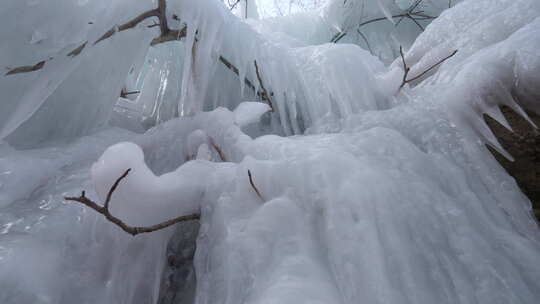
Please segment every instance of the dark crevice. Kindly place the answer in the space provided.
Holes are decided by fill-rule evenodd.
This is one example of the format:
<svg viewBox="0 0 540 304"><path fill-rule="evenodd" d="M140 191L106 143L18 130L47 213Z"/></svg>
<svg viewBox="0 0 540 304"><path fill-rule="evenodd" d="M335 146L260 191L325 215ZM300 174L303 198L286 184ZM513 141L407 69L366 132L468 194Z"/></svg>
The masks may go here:
<svg viewBox="0 0 540 304"><path fill-rule="evenodd" d="M516 181L523 192L531 201L535 215L540 221L540 132L532 127L533 126L522 117L507 107L501 107L502 112L508 121L514 132L507 129L489 116L484 116L486 122L493 132L503 147L514 157L515 161L510 161L490 147L488 147L493 155L498 161ZM540 126L540 116L531 112L527 112L532 121L538 126Z"/></svg>
<svg viewBox="0 0 540 304"><path fill-rule="evenodd" d="M159 295L158 304L189 304L194 303L195 296L196 280L193 262L196 246L196 241L199 229L199 221L192 221L190 222L182 222L177 225L175 231L168 244L166 253L167 255L162 276Z"/></svg>

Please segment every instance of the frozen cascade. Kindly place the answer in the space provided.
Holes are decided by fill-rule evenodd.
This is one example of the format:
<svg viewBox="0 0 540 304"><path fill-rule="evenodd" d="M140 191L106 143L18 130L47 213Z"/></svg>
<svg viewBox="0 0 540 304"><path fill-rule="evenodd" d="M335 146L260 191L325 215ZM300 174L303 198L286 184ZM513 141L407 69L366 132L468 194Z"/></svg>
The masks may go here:
<svg viewBox="0 0 540 304"><path fill-rule="evenodd" d="M497 303L536 304L540 298L540 232L528 199L486 149L485 143L506 154L482 119L484 113L508 126L498 107L505 104L526 117L522 107L539 113L540 82L540 3L536 0L464 0L443 11L448 1L425 1L425 12L440 14L421 34L413 26L402 39L411 77L416 76L457 49L458 53L427 74L399 89L403 74L401 57L388 55L396 51L396 42L389 38L372 40L371 51L350 37L336 45L327 43L337 31L354 29L367 18L392 17L415 1L330 1L318 11L266 20L239 21L216 0L196 1L169 1L171 25L188 24L186 39L174 46L146 50L153 36L140 27L84 50L81 57L68 61L58 56L68 50L57 45L85 41L74 37L97 37L114 23L114 17L129 18L137 9L102 1L77 1L73 7L59 0L59 11L82 13L79 6L90 8L80 24L67 17L70 34L46 27L27 36L29 41L14 40L16 46L32 44L40 49L18 58L8 46L0 59L23 64L44 54L54 57L41 72L17 75L0 83L8 95L0 113L2 137L0 144L0 303L157 303L166 257L175 227L132 238L88 208L61 199L86 189L89 197L102 201L114 180L130 167L131 173L120 185L111 202L112 213L133 225L150 225L181 214L202 213L193 263L197 279L193 303L448 303ZM247 78L259 89L253 61L260 63L263 83L273 94L275 113L265 104L253 102L257 95L243 80ZM121 85L142 91L139 97L114 103ZM40 6L41 1L9 1L10 8ZM104 19L97 30L84 27L87 16ZM238 77L219 62L219 55L229 59L238 69ZM385 22L371 32L395 35ZM95 75L105 75L111 82L95 93L104 81ZM145 1L138 9L153 8L155 1ZM85 90L75 84L88 79ZM250 185L249 170L259 193ZM374 54L373 50L386 49L389 53ZM303 36L301 27L312 26Z"/></svg>

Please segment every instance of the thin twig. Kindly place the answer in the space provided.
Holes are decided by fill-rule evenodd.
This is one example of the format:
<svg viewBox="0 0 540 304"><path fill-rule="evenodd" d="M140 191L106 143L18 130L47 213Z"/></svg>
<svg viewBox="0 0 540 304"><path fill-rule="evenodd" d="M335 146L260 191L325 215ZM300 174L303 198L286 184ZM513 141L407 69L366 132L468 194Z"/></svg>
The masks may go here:
<svg viewBox="0 0 540 304"><path fill-rule="evenodd" d="M155 225L149 226L137 227L129 226L120 219L112 215L109 210L109 203L112 196L119 184L121 180L125 178L129 173L131 169L127 169L124 174L117 179L109 191L104 205L102 206L86 197L84 190L79 197L64 197L65 200L78 202L85 205L90 208L103 215L105 218L119 227L125 232L134 236L138 234L153 232L159 230L166 228L180 222L200 219L200 214L195 214L180 216Z"/></svg>
<svg viewBox="0 0 540 304"><path fill-rule="evenodd" d="M402 13L404 14L399 14L391 16L393 20L394 19L398 18L402 18L402 17L411 19L424 20L434 19L437 17L425 15L420 15L416 13ZM388 20L388 18L386 17L378 17L380 18L376 18L368 20L359 24L358 28L371 23L381 21Z"/></svg>
<svg viewBox="0 0 540 304"><path fill-rule="evenodd" d="M248 168L248 172L249 180L251 186L256 193L259 198L264 201L264 200L260 192L256 186L255 185L252 176L251 172Z"/></svg>
<svg viewBox="0 0 540 304"><path fill-rule="evenodd" d="M339 32L331 39L331 43L336 43L340 41L341 39L347 35L347 32Z"/></svg>
<svg viewBox="0 0 540 304"><path fill-rule="evenodd" d="M220 55L219 59L226 67L238 76L240 76L238 68L235 66L228 60L225 57L221 56ZM256 90L256 88L252 81L251 82L248 78L244 78L244 82L251 90L255 92Z"/></svg>
<svg viewBox="0 0 540 304"><path fill-rule="evenodd" d="M225 162L227 161L224 153L220 147L216 144L213 138L209 136L209 140L210 144L212 147L218 154L221 160L221 161Z"/></svg>
<svg viewBox="0 0 540 304"><path fill-rule="evenodd" d="M236 0L235 2L231 4L228 0L229 9L232 11L238 4L239 4L241 0Z"/></svg>
<svg viewBox="0 0 540 304"><path fill-rule="evenodd" d="M142 91L137 90L135 91L127 91L124 89L122 89L120 95L120 97L125 98L127 98L128 95L138 94Z"/></svg>
<svg viewBox="0 0 540 304"><path fill-rule="evenodd" d="M402 84L401 84L399 89L401 89L407 82L407 77L410 70L410 67L408 67L405 61L404 55L403 53L403 49L401 45L400 47L400 54L402 61L403 65L404 73L402 80Z"/></svg>
<svg viewBox="0 0 540 304"><path fill-rule="evenodd" d="M440 60L436 63L418 75L406 81L411 82L420 78L433 69L442 63L455 55L458 51L459 50L454 50L451 54Z"/></svg>
<svg viewBox="0 0 540 304"><path fill-rule="evenodd" d="M391 19L395 19L399 18L394 27L396 27L406 18L414 22L422 31L426 30L424 28L418 21L435 19L438 16L431 16L426 14L422 11L414 11L424 0L417 0L407 9L402 13L391 16ZM388 20L388 17L379 17L377 18L371 19L363 22L358 25L357 30L362 36L364 35L360 33L360 28L371 23ZM344 32L339 32L332 37L331 42L336 43L348 33ZM367 38L363 37L362 38L367 42Z"/></svg>
<svg viewBox="0 0 540 304"><path fill-rule="evenodd" d="M256 59L254 62L256 73L257 79L258 77L259 84L262 90L261 94L260 95L261 99L267 101L268 105L269 105L272 112L274 112L274 109L273 104L270 98L270 95L265 87L261 77L258 65Z"/></svg>
<svg viewBox="0 0 540 304"><path fill-rule="evenodd" d="M402 89L405 85L406 84L414 81L420 78L432 70L436 67L455 55L458 51L459 50L454 50L451 54L445 57L429 67L418 75L412 78L408 79L407 78L410 71L410 67L407 66L404 55L403 50L401 45L400 48L400 54L402 61L404 72L401 85L400 86L398 91Z"/></svg>
<svg viewBox="0 0 540 304"><path fill-rule="evenodd" d="M374 54L374 53L372 49L366 36L358 29L357 30L358 34L362 37L366 44L368 48L368 49L373 56Z"/></svg>
<svg viewBox="0 0 540 304"><path fill-rule="evenodd" d="M117 188L121 180L125 178L129 173L131 170L131 168L129 168L116 180L110 189L107 195L106 200L104 204L104 208L108 210L109 208L110 201L112 197L112 195Z"/></svg>

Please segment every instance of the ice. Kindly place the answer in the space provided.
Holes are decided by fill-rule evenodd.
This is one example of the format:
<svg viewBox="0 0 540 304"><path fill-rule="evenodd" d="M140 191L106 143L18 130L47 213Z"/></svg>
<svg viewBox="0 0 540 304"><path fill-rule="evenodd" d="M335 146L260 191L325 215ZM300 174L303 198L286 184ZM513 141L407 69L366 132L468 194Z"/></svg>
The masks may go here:
<svg viewBox="0 0 540 304"><path fill-rule="evenodd" d="M0 87L5 94L0 113L3 140L0 144L0 304L42 303L158 303L170 245L185 244L187 252L177 253L186 265L193 263L196 280L183 294L194 294L194 299L175 299L181 303L367 303L414 304L495 303L534 304L540 299L540 230L531 213L531 204L514 181L489 153L486 143L510 158L481 117L486 113L509 128L498 107L505 104L526 118L525 110L539 112L540 48L540 2L533 0L396 1L332 0L313 11L259 20L253 10L244 21L217 0L168 1L167 19L174 28L187 24L187 36L182 40L148 48L153 37L152 21L88 47L75 59L63 56L82 41L95 39L114 25L156 5L155 1L134 3L98 1L54 2L9 1L1 5L0 20L11 21L25 9L35 20L14 35L5 29L1 33L10 44L0 46L0 59L8 65L23 65L53 56L41 71L0 77ZM85 190L88 197L102 204L112 184L129 168L129 174L120 183L110 202L110 212L130 225L151 225L182 215L201 212L200 222L185 222L179 232L172 228L132 237L88 207L62 199ZM402 46L413 78L458 49L457 54L402 88L403 66L398 47ZM437 19L420 20L420 26L398 16L414 6ZM275 111L260 96L263 85L268 92ZM119 99L121 88L141 93ZM200 224L197 240L181 231L196 231ZM331 42L336 33L346 33L342 40ZM196 245L193 262L189 254ZM237 68L226 67L224 59Z"/></svg>

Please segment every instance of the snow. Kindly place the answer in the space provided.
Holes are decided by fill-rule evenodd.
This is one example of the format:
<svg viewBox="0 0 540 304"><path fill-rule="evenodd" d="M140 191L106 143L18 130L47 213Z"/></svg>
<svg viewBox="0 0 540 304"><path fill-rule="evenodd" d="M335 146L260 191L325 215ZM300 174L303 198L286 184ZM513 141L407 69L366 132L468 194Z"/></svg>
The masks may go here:
<svg viewBox="0 0 540 304"><path fill-rule="evenodd" d="M241 127L247 126L251 124L259 122L261 116L272 109L266 104L258 102L244 102L239 104L237 108L234 111L234 119L236 124Z"/></svg>
<svg viewBox="0 0 540 304"><path fill-rule="evenodd" d="M60 18L40 18L40 26L29 25L21 30L27 40L3 33L13 46L2 46L0 61L23 65L37 58L55 57L40 71L0 79L6 103L1 105L0 180L0 303L157 303L169 240L181 244L191 241L171 228L133 238L89 208L62 198L86 190L88 197L103 203L113 182L128 169L132 169L111 197L111 212L131 226L150 225L181 215L202 214L193 261L196 276L195 303L449 303L498 303L535 304L540 298L540 232L528 199L484 146L488 143L509 158L483 120L484 113L508 126L498 107L505 104L526 118L523 108L539 113L540 49L540 3L535 0L481 0L447 1L424 1L421 8L428 14L441 15L422 31L412 24L396 27L396 16L415 1L329 1L317 11L260 20L240 20L217 0L168 2L171 25L188 24L186 39L147 49L153 33L140 26L87 49L77 58L62 56L86 37L98 37L115 23L156 5L149 0L139 5L80 1L51 8L40 2L7 1L6 8ZM391 20L370 23L371 49L349 34L339 44L329 43L336 31L355 31L364 21L383 16ZM400 88L404 64L396 51L405 46L405 59L413 78L457 49L458 53L418 80ZM261 86L253 66L256 60L276 111L256 95ZM142 92L136 96L117 99L121 87ZM238 68L238 76L219 61L221 55ZM82 25L94 16L97 30ZM245 77L255 86L255 91L244 83Z"/></svg>

